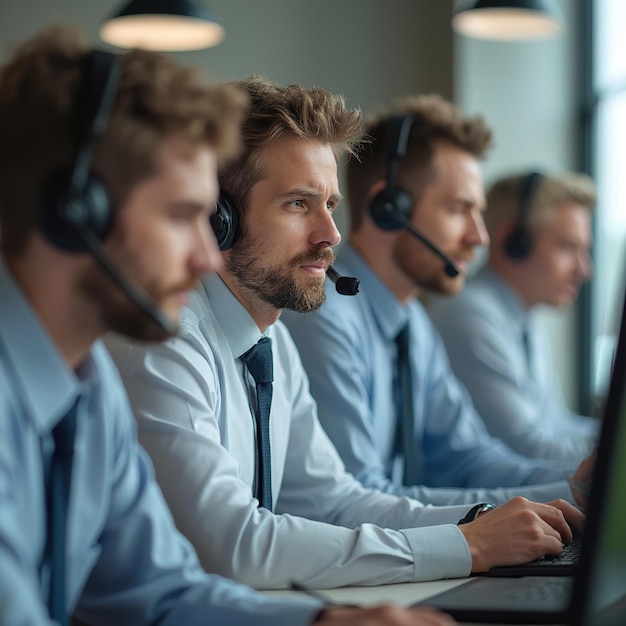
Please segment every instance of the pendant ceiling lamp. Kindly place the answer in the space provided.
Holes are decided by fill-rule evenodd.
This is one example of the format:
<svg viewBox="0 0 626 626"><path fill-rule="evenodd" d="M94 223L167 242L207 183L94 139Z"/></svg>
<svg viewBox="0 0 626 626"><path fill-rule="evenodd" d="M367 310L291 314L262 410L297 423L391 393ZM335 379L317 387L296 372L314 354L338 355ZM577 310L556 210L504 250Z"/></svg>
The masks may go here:
<svg viewBox="0 0 626 626"><path fill-rule="evenodd" d="M171 51L194 50L215 46L223 40L225 32L214 12L200 0L130 0L118 11L103 22L99 32L101 39L107 43L122 48L140 48L161 51Z"/></svg>
<svg viewBox="0 0 626 626"><path fill-rule="evenodd" d="M520 41L548 37L555 34L561 30L561 23L555 12L542 0L514 0L508 1L481 0L471 3L469 7L457 11L453 17L452 24L455 31L468 36L484 39L506 41Z"/></svg>

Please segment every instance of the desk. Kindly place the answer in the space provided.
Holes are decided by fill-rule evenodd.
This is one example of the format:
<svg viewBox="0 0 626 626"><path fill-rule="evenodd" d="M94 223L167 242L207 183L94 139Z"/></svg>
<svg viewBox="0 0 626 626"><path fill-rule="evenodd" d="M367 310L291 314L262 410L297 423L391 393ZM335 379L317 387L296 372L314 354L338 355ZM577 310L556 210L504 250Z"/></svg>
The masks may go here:
<svg viewBox="0 0 626 626"><path fill-rule="evenodd" d="M371 587L347 587L315 591L333 603L346 604L352 604L364 607L378 605L382 603L391 603L403 606L408 606L471 580L470 578L457 579L412 583L394 584ZM303 593L287 590L260 590L264 594L291 597L303 596ZM481 626L483 625L463 623L464 626ZM489 626L499 626L493 624Z"/></svg>

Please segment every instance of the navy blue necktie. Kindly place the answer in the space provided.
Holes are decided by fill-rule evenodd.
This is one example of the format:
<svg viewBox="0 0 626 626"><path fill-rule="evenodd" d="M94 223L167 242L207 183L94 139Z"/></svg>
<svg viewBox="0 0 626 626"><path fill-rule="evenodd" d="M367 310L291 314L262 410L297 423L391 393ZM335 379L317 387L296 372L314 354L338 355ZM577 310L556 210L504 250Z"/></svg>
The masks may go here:
<svg viewBox="0 0 626 626"><path fill-rule="evenodd" d="M530 335L530 331L526 327L522 332L522 339L526 361L527 373L532 379L533 375L532 354L532 348Z"/></svg>
<svg viewBox="0 0 626 626"><path fill-rule="evenodd" d="M270 432L269 420L272 397L273 365L271 339L264 337L242 356L249 371L256 383L256 389L257 407L256 420L258 459L257 484L259 505L272 512L271 465Z"/></svg>
<svg viewBox="0 0 626 626"><path fill-rule="evenodd" d="M402 452L404 461L403 484L408 485L414 484L418 477L416 444L414 434L414 412L412 387L413 383L409 351L410 334L408 321L395 339L397 349L396 370L397 389L396 394L398 425L398 436L400 440L399 448Z"/></svg>
<svg viewBox="0 0 626 626"><path fill-rule="evenodd" d="M46 550L50 568L49 610L51 618L63 626L68 625L68 617L66 603L66 561L67 511L69 502L78 402L75 402L69 412L54 428L52 432L55 448L51 458L48 489L48 517Z"/></svg>

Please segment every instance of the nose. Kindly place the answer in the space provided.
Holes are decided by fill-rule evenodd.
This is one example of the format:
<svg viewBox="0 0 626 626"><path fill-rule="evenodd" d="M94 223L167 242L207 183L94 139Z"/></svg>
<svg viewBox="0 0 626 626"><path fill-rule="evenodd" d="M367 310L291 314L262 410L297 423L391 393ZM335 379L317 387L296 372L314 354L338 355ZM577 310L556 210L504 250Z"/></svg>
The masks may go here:
<svg viewBox="0 0 626 626"><path fill-rule="evenodd" d="M333 247L339 244L341 240L341 235L338 230L332 214L325 206L319 213L319 218L318 216L311 234L311 243L317 246L325 246Z"/></svg>
<svg viewBox="0 0 626 626"><path fill-rule="evenodd" d="M199 222L196 234L191 260L192 269L196 275L212 274L220 270L223 264L223 258L218 246L216 238L208 220L206 217Z"/></svg>
<svg viewBox="0 0 626 626"><path fill-rule="evenodd" d="M592 274L593 268L593 263L588 248L579 252L578 257L578 270L582 280L586 281L590 279Z"/></svg>
<svg viewBox="0 0 626 626"><path fill-rule="evenodd" d="M475 211L471 213L467 228L466 239L469 244L474 247L477 246L484 246L488 244L490 240L484 221L482 211Z"/></svg>

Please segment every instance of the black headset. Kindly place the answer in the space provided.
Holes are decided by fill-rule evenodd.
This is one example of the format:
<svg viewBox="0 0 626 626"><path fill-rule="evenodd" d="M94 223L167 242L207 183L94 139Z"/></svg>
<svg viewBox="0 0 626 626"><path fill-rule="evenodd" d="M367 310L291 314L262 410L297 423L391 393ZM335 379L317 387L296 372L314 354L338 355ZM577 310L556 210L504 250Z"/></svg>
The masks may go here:
<svg viewBox="0 0 626 626"><path fill-rule="evenodd" d="M231 196L222 191L216 204L216 209L209 219L212 227L220 250L228 250L233 246L240 234L240 224L239 213L235 203Z"/></svg>
<svg viewBox="0 0 626 626"><path fill-rule="evenodd" d="M531 252L533 245L533 239L532 234L528 228L528 218L533 199L543 180L544 176L537 171L531 171L522 179L520 188L517 215L515 226L504 242L504 249L505 253L510 259L517 260L521 260L527 257Z"/></svg>
<svg viewBox="0 0 626 626"><path fill-rule="evenodd" d="M85 76L77 98L76 114L78 118L76 155L70 168L56 171L45 181L40 205L39 228L46 240L61 250L71 253L90 253L114 282L142 312L170 334L176 334L178 327L159 308L154 300L138 286L132 284L107 255L101 245L111 231L114 213L109 192L106 185L91 169L95 143L106 129L117 90L121 69L121 57L114 53L102 50L91 50L86 61Z"/></svg>
<svg viewBox="0 0 626 626"><path fill-rule="evenodd" d="M77 146L75 156L71 167L54 172L44 183L39 224L41 232L48 241L63 251L81 253L90 251L85 237L93 237L99 242L104 240L111 230L113 213L109 191L104 183L91 169L94 144L106 129L111 108L116 95L121 66L119 55L101 50L93 50L88 57L85 77L77 101Z"/></svg>
<svg viewBox="0 0 626 626"><path fill-rule="evenodd" d="M413 123L413 117L406 115L390 115L388 119L385 158L387 162L387 171L386 186L374 196L370 203L370 215L377 227L383 230L390 231L402 228L409 232L443 261L446 274L453 278L459 275L460 271L448 256L414 227L410 219L413 207L413 200L410 194L404 189L396 185L396 179L399 160L406 155L409 137Z"/></svg>
<svg viewBox="0 0 626 626"><path fill-rule="evenodd" d="M413 199L407 191L396 185L396 179L399 160L405 156L413 120L412 116L393 115L388 118L385 157L387 164L387 171L386 186L371 200L370 211L372 219L377 226L384 230L394 230L403 227L397 216L401 216L408 220L411 216L413 205Z"/></svg>

